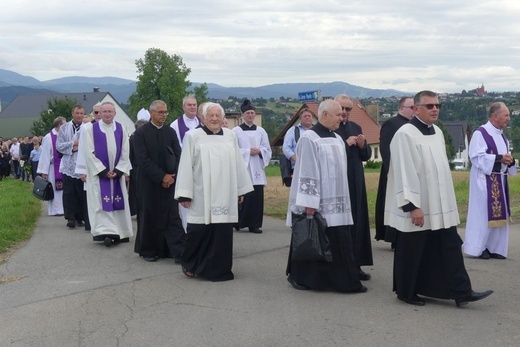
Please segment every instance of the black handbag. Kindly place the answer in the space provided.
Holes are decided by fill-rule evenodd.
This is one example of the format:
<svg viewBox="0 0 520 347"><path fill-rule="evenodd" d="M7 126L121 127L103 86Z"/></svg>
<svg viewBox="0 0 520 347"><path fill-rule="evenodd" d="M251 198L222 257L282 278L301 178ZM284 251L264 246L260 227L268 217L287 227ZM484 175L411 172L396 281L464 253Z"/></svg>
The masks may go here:
<svg viewBox="0 0 520 347"><path fill-rule="evenodd" d="M312 216L292 214L292 221L291 254L291 261L319 261L332 262L332 254L330 248L330 242L325 231L327 227L326 221L320 213L317 212Z"/></svg>
<svg viewBox="0 0 520 347"><path fill-rule="evenodd" d="M45 180L40 176L36 176L34 180L33 195L37 198L43 201L46 201L54 199L54 194L53 187L51 183Z"/></svg>

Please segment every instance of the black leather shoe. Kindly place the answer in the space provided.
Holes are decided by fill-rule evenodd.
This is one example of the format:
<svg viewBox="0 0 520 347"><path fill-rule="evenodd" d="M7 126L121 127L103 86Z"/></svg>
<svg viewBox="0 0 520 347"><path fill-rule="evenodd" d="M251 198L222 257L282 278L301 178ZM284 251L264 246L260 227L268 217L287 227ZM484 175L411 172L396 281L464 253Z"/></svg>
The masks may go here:
<svg viewBox="0 0 520 347"><path fill-rule="evenodd" d="M248 230L252 233L261 234L263 231L262 230L257 228L258 229L250 229Z"/></svg>
<svg viewBox="0 0 520 347"><path fill-rule="evenodd" d="M488 250L486 248L479 257L481 259L490 259L490 254Z"/></svg>
<svg viewBox="0 0 520 347"><path fill-rule="evenodd" d="M291 276L288 276L287 279L288 281L295 289L300 290L307 290L310 289L306 286L297 284Z"/></svg>
<svg viewBox="0 0 520 347"><path fill-rule="evenodd" d="M67 224L65 225L69 228L75 228L76 224L75 225L75 220L68 220Z"/></svg>
<svg viewBox="0 0 520 347"><path fill-rule="evenodd" d="M77 227L83 227L85 226L84 222L80 221L76 221L75 223Z"/></svg>
<svg viewBox="0 0 520 347"><path fill-rule="evenodd" d="M158 259L153 256L143 256L143 259L148 262L156 262L157 260Z"/></svg>
<svg viewBox="0 0 520 347"><path fill-rule="evenodd" d="M351 292L354 293L364 293L368 291L368 288L366 286L362 286L358 289Z"/></svg>
<svg viewBox="0 0 520 347"><path fill-rule="evenodd" d="M105 237L104 241L103 242L106 247L111 247L113 243L112 239L109 237Z"/></svg>
<svg viewBox="0 0 520 347"><path fill-rule="evenodd" d="M367 281L371 279L371 275L368 273L367 273L360 269L359 272L359 279L362 281Z"/></svg>
<svg viewBox="0 0 520 347"><path fill-rule="evenodd" d="M457 307L461 307L467 304L469 303L467 302L472 302L481 300L487 297L493 293L493 290L488 290L484 292L478 292L472 291L468 294L462 297L455 299L455 302Z"/></svg>
<svg viewBox="0 0 520 347"><path fill-rule="evenodd" d="M417 306L425 306L425 300L421 298L416 295L414 295L411 299L400 296L398 296L398 299L408 304L414 305Z"/></svg>
<svg viewBox="0 0 520 347"><path fill-rule="evenodd" d="M502 259L500 260L506 259L506 257L500 254L496 253L489 253L489 256L494 259Z"/></svg>

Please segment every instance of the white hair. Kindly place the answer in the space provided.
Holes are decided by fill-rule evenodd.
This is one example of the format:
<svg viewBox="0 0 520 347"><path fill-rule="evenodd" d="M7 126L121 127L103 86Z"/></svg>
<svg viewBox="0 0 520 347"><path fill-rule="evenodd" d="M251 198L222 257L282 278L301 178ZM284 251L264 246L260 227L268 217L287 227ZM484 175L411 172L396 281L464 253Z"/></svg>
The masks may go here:
<svg viewBox="0 0 520 347"><path fill-rule="evenodd" d="M209 102L208 102L204 105L202 113L202 116L205 120L208 110L213 107L218 107L222 117L225 117L225 112L221 105L217 103Z"/></svg>

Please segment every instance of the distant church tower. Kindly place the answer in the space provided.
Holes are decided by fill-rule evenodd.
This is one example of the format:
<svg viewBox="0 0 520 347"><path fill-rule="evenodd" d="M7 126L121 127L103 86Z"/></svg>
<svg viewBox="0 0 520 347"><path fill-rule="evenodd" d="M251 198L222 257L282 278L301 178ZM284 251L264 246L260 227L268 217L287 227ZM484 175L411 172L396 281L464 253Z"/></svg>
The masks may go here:
<svg viewBox="0 0 520 347"><path fill-rule="evenodd" d="M485 87L483 83L482 83L481 87L477 87L475 90L477 95L480 96L484 96L486 93Z"/></svg>

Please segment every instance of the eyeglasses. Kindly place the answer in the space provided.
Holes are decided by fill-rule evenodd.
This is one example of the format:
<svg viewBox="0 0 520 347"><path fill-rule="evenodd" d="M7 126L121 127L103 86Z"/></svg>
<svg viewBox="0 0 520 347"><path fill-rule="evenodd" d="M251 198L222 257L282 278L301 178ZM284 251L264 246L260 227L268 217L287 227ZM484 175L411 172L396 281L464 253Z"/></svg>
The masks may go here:
<svg viewBox="0 0 520 347"><path fill-rule="evenodd" d="M99 114L99 111L94 111L94 114Z"/></svg>
<svg viewBox="0 0 520 347"><path fill-rule="evenodd" d="M161 115L165 115L167 116L169 114L168 111L160 111L152 110L152 111Z"/></svg>
<svg viewBox="0 0 520 347"><path fill-rule="evenodd" d="M352 107L342 107L342 111L350 112L352 109Z"/></svg>
<svg viewBox="0 0 520 347"><path fill-rule="evenodd" d="M439 111L441 108L442 104L420 104L416 106L422 106L426 107L429 110L433 109L435 106Z"/></svg>

